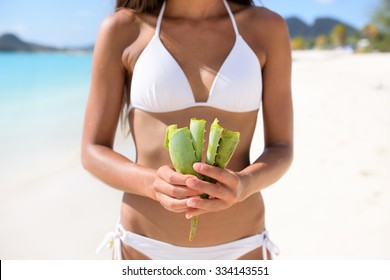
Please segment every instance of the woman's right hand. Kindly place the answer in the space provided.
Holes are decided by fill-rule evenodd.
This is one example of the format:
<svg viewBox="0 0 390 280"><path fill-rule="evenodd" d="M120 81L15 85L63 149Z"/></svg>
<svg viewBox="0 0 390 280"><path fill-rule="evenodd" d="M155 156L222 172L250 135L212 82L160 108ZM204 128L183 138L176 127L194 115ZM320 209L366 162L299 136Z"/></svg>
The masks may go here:
<svg viewBox="0 0 390 280"><path fill-rule="evenodd" d="M153 187L155 194L155 199L160 202L163 207L170 211L178 213L187 212L189 209L187 202L189 198L201 195L198 191L190 189L186 185L186 180L190 177L195 177L192 175L184 175L177 172L169 166L165 165L160 167L157 171L156 177L153 183Z"/></svg>

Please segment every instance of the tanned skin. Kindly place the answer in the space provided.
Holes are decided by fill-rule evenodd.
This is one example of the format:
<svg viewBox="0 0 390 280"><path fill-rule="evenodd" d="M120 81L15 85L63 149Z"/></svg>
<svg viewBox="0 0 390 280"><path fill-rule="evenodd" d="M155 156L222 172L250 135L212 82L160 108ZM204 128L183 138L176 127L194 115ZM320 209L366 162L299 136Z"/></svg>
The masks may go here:
<svg viewBox="0 0 390 280"><path fill-rule="evenodd" d="M262 110L236 114L208 107L196 107L168 113L151 113L134 108L127 116L135 142L137 158L135 163L112 149L123 100L124 87L130 85L135 62L154 34L158 14L135 13L127 9L121 9L105 19L100 29L94 52L91 87L86 111L82 143L82 162L85 169L110 186L124 192L121 210L121 223L126 230L158 240L180 246L209 246L221 244L259 233L265 228L263 200L260 191L272 185L288 170L293 158L293 116L291 90L291 53L287 26L280 16L263 7L247 6L229 2L238 26L240 34L257 56L261 64L263 79ZM196 101L201 103L207 100L211 85L223 62L234 45L235 36L231 20L222 1L198 0L168 0L162 24L160 36L163 44L181 66L190 84ZM192 117L206 120L209 126L216 117L222 126L241 133L239 145L226 170L198 163L193 166L198 173L217 179L217 184L200 181L193 176L180 174L174 171L168 154L163 145L167 125L177 123L179 127L187 126ZM259 112L264 122L264 150L251 165L249 158L250 146L260 144L252 141ZM122 249L123 259L148 259L143 254L124 244ZM188 240L190 217L200 215L196 238L192 243ZM261 247L244 255L239 259L263 259ZM202 193L208 193L214 199L204 200L198 197Z"/></svg>

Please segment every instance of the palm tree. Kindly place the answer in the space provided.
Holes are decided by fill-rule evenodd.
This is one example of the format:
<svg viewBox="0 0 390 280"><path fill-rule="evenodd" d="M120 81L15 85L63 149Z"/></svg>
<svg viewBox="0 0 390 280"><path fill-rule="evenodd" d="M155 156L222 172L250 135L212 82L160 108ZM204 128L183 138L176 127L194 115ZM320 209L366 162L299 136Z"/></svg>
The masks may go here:
<svg viewBox="0 0 390 280"><path fill-rule="evenodd" d="M378 38L379 34L379 30L378 26L374 23L370 23L366 25L365 25L362 31L365 36L366 37L371 40L376 40Z"/></svg>
<svg viewBox="0 0 390 280"><path fill-rule="evenodd" d="M335 46L343 46L345 45L346 37L346 29L345 25L341 24L336 24L338 25L335 25L331 33L331 36Z"/></svg>

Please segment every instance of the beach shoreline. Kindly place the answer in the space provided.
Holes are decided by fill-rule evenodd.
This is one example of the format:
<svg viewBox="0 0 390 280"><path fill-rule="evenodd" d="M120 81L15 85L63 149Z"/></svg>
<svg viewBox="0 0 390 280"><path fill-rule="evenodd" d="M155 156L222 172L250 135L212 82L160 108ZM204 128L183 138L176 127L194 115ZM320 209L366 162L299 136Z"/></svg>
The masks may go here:
<svg viewBox="0 0 390 280"><path fill-rule="evenodd" d="M266 207L266 224L272 240L280 246L281 254L276 259L286 260L339 259L390 259L390 172L390 83L390 54L357 54L327 51L293 51L293 91L295 138L295 155L292 167L280 181L263 191ZM0 184L0 259L111 259L111 253L107 250L96 256L95 250L107 232L113 230L118 218L122 193L105 185L83 169L80 160L82 113L76 112L67 122L80 118L69 131L68 140L59 141L60 147L42 146L34 152L34 146L42 140L35 135L23 135L21 139L14 139L17 144L32 141L22 156L17 154L22 149L15 144L7 142L7 149L0 161L0 165L6 173ZM131 137L124 139L118 130L114 148L119 152L134 159L134 148ZM261 131L262 124L260 118L251 155L252 160L261 152L259 143L263 143ZM48 155L39 157L38 153L45 149ZM34 160L30 158L23 164L22 157L38 157ZM64 134L68 133L68 128L64 125Z"/></svg>

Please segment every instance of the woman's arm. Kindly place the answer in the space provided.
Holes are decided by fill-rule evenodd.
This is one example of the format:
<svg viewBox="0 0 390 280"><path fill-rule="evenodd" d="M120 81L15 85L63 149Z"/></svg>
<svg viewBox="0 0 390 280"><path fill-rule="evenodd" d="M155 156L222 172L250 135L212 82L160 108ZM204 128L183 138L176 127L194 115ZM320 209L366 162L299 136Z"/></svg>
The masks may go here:
<svg viewBox="0 0 390 280"><path fill-rule="evenodd" d="M285 174L291 164L293 157L293 111L291 91L291 69L292 65L290 43L287 25L281 17L274 15L270 21L271 26L274 28L273 32L269 32L268 37L266 60L263 71L263 108L264 138L265 148L262 154L256 161L241 172L240 175L244 177L245 193L245 198L273 184L281 177Z"/></svg>
<svg viewBox="0 0 390 280"><path fill-rule="evenodd" d="M93 62L91 88L86 110L82 143L82 163L85 169L110 186L125 192L147 197L158 201L170 211L183 212L188 209L185 198L200 194L184 186L188 176L174 172L171 168L164 166L156 170L136 164L113 150L114 139L118 123L123 98L126 70L122 62L122 55L125 48L135 40L132 35L137 36L140 30L131 30L138 28L130 21L134 20L129 16L129 11L118 12L104 21L101 27L95 48Z"/></svg>
<svg viewBox="0 0 390 280"><path fill-rule="evenodd" d="M139 166L120 154L113 151L113 145L121 108L123 97L126 70L123 65L122 60L123 50L135 39L128 35L136 32L135 27L129 15L118 12L105 19L101 26L94 51L93 59L91 84L90 93L87 105L84 123L82 142L82 163L85 169L109 185L122 191L153 198L154 194L151 188L155 175L155 171L151 169ZM123 29L130 33L124 34Z"/></svg>
<svg viewBox="0 0 390 280"><path fill-rule="evenodd" d="M203 200L196 197L189 199L187 205L193 208L187 212L186 217L190 218L203 213L219 211L227 208L236 203L244 200L253 194L275 183L288 169L293 159L293 116L291 90L291 52L287 26L283 19L276 15L272 15L268 22L269 30L266 37L266 61L263 68L263 109L265 149L259 158L252 164L240 172L236 172L226 169L222 169L204 164L197 163L193 166L197 172L216 179L219 183L213 184L193 178L187 179L187 187L206 193L215 198L210 200Z"/></svg>

